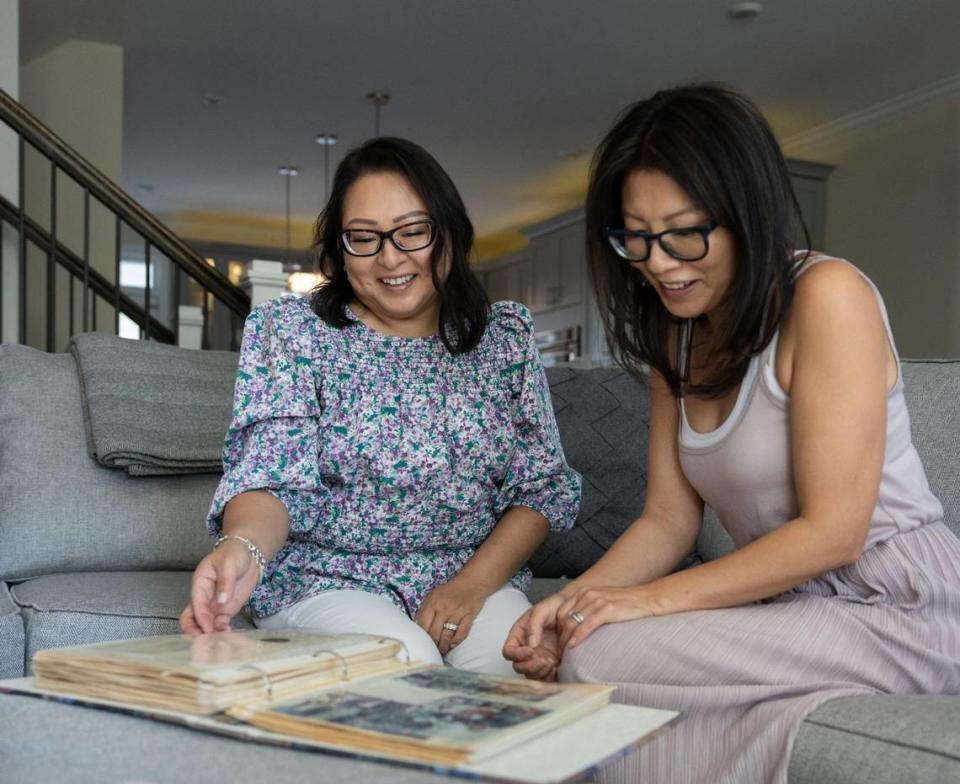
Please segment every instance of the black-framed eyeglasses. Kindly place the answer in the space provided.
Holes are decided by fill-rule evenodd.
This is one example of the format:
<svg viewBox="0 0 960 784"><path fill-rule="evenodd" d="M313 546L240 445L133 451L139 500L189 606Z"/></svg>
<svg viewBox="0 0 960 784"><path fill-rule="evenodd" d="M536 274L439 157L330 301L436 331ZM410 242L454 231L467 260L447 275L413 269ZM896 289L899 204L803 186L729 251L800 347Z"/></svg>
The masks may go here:
<svg viewBox="0 0 960 784"><path fill-rule="evenodd" d="M402 225L386 232L369 229L347 229L341 232L340 237L344 249L349 255L361 257L373 256L379 253L385 240L389 239L398 250L405 252L420 250L431 245L435 238L435 227L432 220L424 220Z"/></svg>
<svg viewBox="0 0 960 784"><path fill-rule="evenodd" d="M604 228L603 234L609 244L619 256L631 262L644 262L650 257L654 241L659 243L660 247L672 258L682 261L695 261L703 259L709 251L708 235L720 225L716 222L711 221L706 224L695 226L671 229L656 233L620 228Z"/></svg>

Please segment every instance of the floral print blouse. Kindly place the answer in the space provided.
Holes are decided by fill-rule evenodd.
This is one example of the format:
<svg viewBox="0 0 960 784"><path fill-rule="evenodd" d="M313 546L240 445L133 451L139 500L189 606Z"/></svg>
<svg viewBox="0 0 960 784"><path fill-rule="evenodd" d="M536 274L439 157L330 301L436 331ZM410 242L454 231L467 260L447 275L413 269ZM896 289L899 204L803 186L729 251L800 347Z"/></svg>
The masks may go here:
<svg viewBox="0 0 960 784"><path fill-rule="evenodd" d="M526 506L541 513L555 531L572 526L580 501L580 476L565 463L544 373L534 342L532 318L525 307L508 301L494 304L481 342L467 354L452 356L438 337L408 338L384 335L358 321L342 329L327 324L311 310L308 299L288 296L262 303L246 318L231 421L224 445L224 471L206 521L211 534L220 530L224 507L237 493L267 489L286 506L291 521L287 542L268 566L248 605L255 617L265 617L314 594L331 589L365 590L388 596L412 618L431 589L454 578L510 506ZM529 584L530 571L524 567L510 582L523 590Z"/></svg>

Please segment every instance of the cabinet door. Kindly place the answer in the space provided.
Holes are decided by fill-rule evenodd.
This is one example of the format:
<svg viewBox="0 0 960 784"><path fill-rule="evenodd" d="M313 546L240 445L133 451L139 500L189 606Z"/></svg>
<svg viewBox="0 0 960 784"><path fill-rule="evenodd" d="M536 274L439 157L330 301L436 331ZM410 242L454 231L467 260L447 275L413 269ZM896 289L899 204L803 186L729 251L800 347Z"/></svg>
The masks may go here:
<svg viewBox="0 0 960 784"><path fill-rule="evenodd" d="M533 313L541 312L557 305L560 286L560 241L556 235L548 235L536 239L531 244L531 278L530 307Z"/></svg>
<svg viewBox="0 0 960 784"><path fill-rule="evenodd" d="M583 227L579 223L537 238L531 242L531 308L535 313L576 304L582 300L585 262L583 244Z"/></svg>
<svg viewBox="0 0 960 784"><path fill-rule="evenodd" d="M506 300L512 300L530 306L530 263L526 258L522 260L493 269L486 273L486 288L488 296L491 302Z"/></svg>
<svg viewBox="0 0 960 784"><path fill-rule="evenodd" d="M576 304L582 301L587 280L586 271L586 256L583 224L579 223L564 230L559 237L560 243L559 265L557 279L556 306L566 306Z"/></svg>
<svg viewBox="0 0 960 784"><path fill-rule="evenodd" d="M486 273L485 286L489 298L491 302L495 302L509 299L510 293L510 268L507 266L492 270Z"/></svg>

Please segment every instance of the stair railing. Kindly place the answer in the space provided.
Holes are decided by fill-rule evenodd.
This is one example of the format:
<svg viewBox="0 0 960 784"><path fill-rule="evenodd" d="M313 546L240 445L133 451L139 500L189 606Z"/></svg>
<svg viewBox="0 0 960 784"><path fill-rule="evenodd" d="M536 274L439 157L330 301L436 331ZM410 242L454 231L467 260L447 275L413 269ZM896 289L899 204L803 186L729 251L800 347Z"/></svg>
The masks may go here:
<svg viewBox="0 0 960 784"><path fill-rule="evenodd" d="M220 272L4 91L0 89L0 120L16 135L17 203L0 193L0 330L4 323L2 309L11 299L3 290L15 277L17 288L16 342L28 343L28 278L40 271L30 261L29 246L37 248L46 261L45 350L56 351L59 320L67 316L68 334L78 327L84 331L104 329L103 318L98 320L97 303L101 302L113 309L111 331L119 335L121 314L138 326L141 338L180 344L182 305L199 306L202 319L200 348L236 349L243 321L250 309L250 297ZM68 177L82 192L82 251L68 246L58 234L58 188L62 176ZM50 220L45 227L27 208L27 153L32 147L49 165ZM112 216L114 240L113 281L104 272L104 265L91 263L91 203L94 199ZM121 284L121 266L125 226L142 239L144 274L142 301ZM163 294L173 300L166 320L153 314L158 289L151 281L161 256L170 261L172 275ZM68 303L58 303L58 270L66 270L69 283ZM8 225L16 238L16 259L7 259L11 244L4 241ZM75 300L78 287L81 292L79 314ZM16 275L8 274L11 264L16 264Z"/></svg>

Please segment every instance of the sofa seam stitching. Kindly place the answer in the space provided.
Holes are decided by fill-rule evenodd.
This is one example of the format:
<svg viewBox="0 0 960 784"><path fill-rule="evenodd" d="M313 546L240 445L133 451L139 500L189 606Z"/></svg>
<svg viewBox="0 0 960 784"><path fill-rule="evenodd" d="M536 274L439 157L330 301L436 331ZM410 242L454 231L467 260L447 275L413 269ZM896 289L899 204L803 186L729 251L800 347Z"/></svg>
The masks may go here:
<svg viewBox="0 0 960 784"><path fill-rule="evenodd" d="M960 762L960 754L948 752L884 737L871 733L839 727L825 722L821 720L814 720L808 717L804 723L810 724L852 735L855 735L876 741L886 743L897 746L902 748L920 751L947 759L956 762Z"/></svg>

